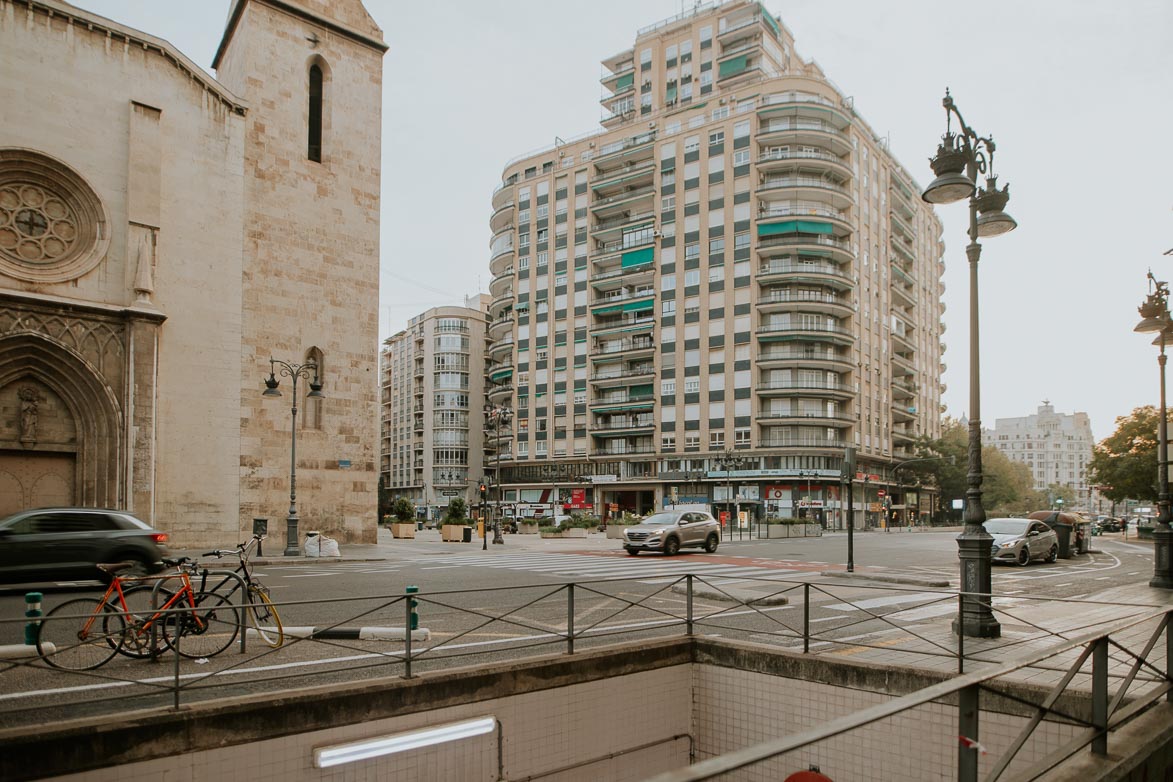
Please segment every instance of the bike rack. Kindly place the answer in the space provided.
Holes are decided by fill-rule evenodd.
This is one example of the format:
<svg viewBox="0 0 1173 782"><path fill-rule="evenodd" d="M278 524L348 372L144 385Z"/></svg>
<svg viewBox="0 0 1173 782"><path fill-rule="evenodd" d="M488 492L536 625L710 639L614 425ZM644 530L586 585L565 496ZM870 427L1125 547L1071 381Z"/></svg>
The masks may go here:
<svg viewBox="0 0 1173 782"><path fill-rule="evenodd" d="M249 623L248 612L245 608L248 600L248 592L246 584L239 574L234 571L224 570L200 570L208 575L221 576L235 580L239 586L241 600L238 604L239 615L243 620L239 623L240 631L240 653L244 654L247 650L247 631ZM158 592L164 582L169 579L178 577L177 573L159 576L152 576L156 582L152 588L151 601L151 609L155 611L158 607ZM157 662L160 655L158 650L157 623L152 623L151 632L151 654L149 659L153 662Z"/></svg>

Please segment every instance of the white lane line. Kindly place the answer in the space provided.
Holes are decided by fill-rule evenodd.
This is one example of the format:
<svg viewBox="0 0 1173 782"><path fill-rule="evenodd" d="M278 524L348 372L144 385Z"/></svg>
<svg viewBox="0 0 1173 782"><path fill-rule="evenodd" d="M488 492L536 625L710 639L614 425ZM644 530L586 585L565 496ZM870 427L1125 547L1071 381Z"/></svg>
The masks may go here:
<svg viewBox="0 0 1173 782"><path fill-rule="evenodd" d="M338 573L334 573L314 573L294 575L289 575L283 577L287 578L304 578L327 577L334 576Z"/></svg>

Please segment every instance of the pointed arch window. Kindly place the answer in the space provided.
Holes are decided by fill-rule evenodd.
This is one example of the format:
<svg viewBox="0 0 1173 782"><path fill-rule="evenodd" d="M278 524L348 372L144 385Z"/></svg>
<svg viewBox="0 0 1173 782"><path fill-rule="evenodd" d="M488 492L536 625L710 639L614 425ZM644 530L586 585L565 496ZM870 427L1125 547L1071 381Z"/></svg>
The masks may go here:
<svg viewBox="0 0 1173 782"><path fill-rule="evenodd" d="M307 382L301 401L305 412L302 419L303 430L322 430L324 425L323 407L324 397L313 398L306 396L311 390ZM306 351L305 363L312 363L316 365L316 378L319 383L325 384L325 378L324 355L320 349L313 347Z"/></svg>
<svg viewBox="0 0 1173 782"><path fill-rule="evenodd" d="M310 65L309 75L308 148L307 153L308 159L320 163L322 159L322 145L324 82L322 69L319 64Z"/></svg>

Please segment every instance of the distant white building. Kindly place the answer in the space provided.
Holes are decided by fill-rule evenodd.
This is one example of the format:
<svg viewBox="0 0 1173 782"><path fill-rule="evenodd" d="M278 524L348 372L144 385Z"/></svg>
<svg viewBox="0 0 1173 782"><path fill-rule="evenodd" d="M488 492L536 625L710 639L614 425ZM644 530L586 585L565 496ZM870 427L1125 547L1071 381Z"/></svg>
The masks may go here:
<svg viewBox="0 0 1173 782"><path fill-rule="evenodd" d="M1070 414L1056 413L1049 401L1044 401L1035 414L1022 417L996 419L995 428L983 430L983 443L996 447L1010 459L1027 465L1031 468L1035 490L1044 490L1053 485L1069 487L1074 490L1081 506L1090 501L1088 494L1087 466L1093 454L1094 440L1088 415L1081 412Z"/></svg>

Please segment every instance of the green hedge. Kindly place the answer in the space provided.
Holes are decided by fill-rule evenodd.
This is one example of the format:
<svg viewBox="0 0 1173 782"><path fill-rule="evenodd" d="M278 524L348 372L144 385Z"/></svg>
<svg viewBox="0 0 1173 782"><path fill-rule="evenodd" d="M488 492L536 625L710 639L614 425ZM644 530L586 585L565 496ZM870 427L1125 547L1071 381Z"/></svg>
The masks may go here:
<svg viewBox="0 0 1173 782"><path fill-rule="evenodd" d="M782 524L785 525L794 525L812 523L818 523L812 520L789 517L780 518L774 517L767 517L764 523L768 525Z"/></svg>

